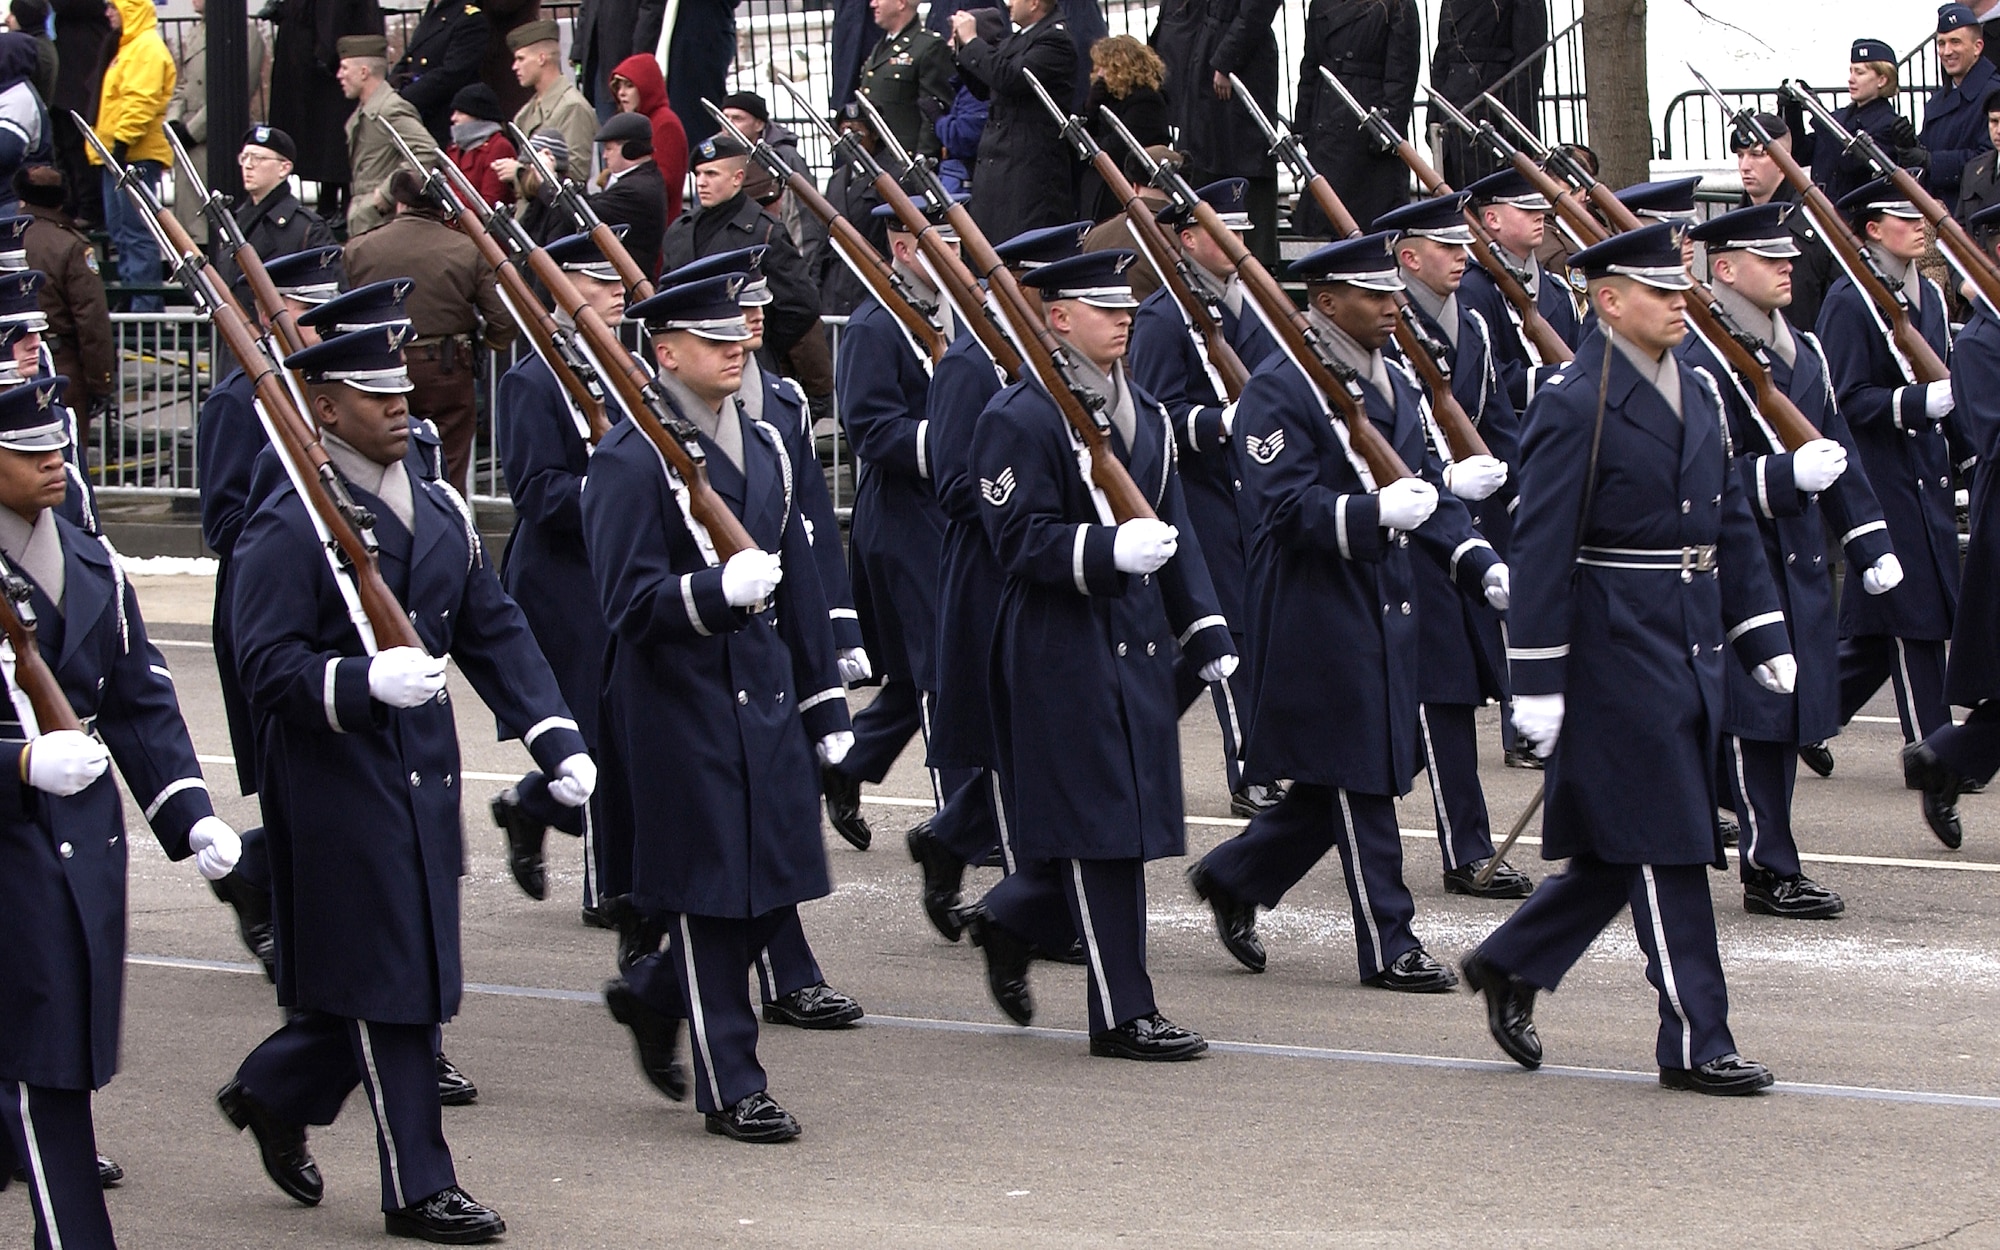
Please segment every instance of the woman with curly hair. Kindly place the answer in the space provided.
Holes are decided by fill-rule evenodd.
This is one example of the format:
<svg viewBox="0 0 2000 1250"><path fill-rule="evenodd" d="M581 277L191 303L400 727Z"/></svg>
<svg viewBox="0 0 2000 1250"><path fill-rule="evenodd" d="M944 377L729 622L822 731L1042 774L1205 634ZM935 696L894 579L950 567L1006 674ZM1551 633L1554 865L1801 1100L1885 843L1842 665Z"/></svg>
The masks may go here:
<svg viewBox="0 0 2000 1250"><path fill-rule="evenodd" d="M1119 161L1128 179L1143 186L1146 173L1102 116L1099 109L1107 105L1144 146L1166 145L1172 142L1167 105L1161 90L1167 72L1163 61L1150 47L1131 35L1116 35L1099 40L1090 47L1091 71L1087 126L1102 147ZM1113 197L1093 168L1083 169L1079 192L1079 210L1092 220L1100 222L1122 211L1123 205Z"/></svg>

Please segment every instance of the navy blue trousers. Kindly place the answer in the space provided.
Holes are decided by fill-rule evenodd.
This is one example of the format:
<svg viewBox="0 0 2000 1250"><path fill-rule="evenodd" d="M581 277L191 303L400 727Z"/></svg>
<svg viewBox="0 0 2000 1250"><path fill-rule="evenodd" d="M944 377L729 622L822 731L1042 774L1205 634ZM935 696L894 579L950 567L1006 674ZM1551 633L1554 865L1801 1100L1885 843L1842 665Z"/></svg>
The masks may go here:
<svg viewBox="0 0 2000 1250"><path fill-rule="evenodd" d="M932 833L946 849L962 862L969 864L982 863L1000 843L996 806L998 799L996 774L986 769L945 769L938 772L946 787L946 801L931 822Z"/></svg>
<svg viewBox="0 0 2000 1250"><path fill-rule="evenodd" d="M1202 861L1204 868L1229 894L1270 909L1332 849L1338 848L1353 911L1359 971L1364 979L1378 974L1405 953L1422 945L1413 934L1414 901L1402 877L1403 853L1393 798L1309 783L1294 783L1277 806L1257 815L1244 832L1214 848Z"/></svg>
<svg viewBox="0 0 2000 1250"><path fill-rule="evenodd" d="M1422 704L1419 709L1419 733L1431 787L1444 869L1450 870L1489 858L1494 854L1488 809L1478 774L1478 753L1474 708L1466 704Z"/></svg>
<svg viewBox="0 0 2000 1250"><path fill-rule="evenodd" d="M1087 958L1087 990L1090 1031L1095 1034L1156 1011L1156 1006L1146 962L1146 896L1143 860L1135 858L1112 860L1055 859L1019 864L984 896L982 903L997 924L1048 951L1064 951L1081 936Z"/></svg>
<svg viewBox="0 0 2000 1250"><path fill-rule="evenodd" d="M1952 722L1944 693L1948 649L1943 641L1908 640L1884 635L1868 635L1841 639L1838 652L1840 713L1842 725L1848 723L1888 680L1892 684L1906 744L1919 741Z"/></svg>
<svg viewBox="0 0 2000 1250"><path fill-rule="evenodd" d="M1946 764L1965 777L1982 782L1989 781L2000 769L2000 700L1985 700L1972 709L1966 721L1961 724L1945 726L1928 734L1925 740Z"/></svg>
<svg viewBox="0 0 2000 1250"><path fill-rule="evenodd" d="M627 981L642 1000L656 1011L688 1020L697 1107L704 1112L723 1110L768 1086L766 1075L757 1058L758 1019L747 992L747 975L762 953L787 925L797 926L797 908L787 906L750 919L710 917L666 912L667 947L636 962L626 973Z"/></svg>
<svg viewBox="0 0 2000 1250"><path fill-rule="evenodd" d="M822 982L825 978L807 939L796 907L781 908L782 918L767 940L756 961L762 1001L768 1002Z"/></svg>
<svg viewBox="0 0 2000 1250"><path fill-rule="evenodd" d="M439 1027L434 1025L371 1022L300 1009L245 1058L236 1075L243 1087L280 1118L303 1125L331 1125L354 1087L361 1086L376 1121L383 1211L392 1211L418 1203L456 1184L454 1164L442 1131L435 1058L439 1047Z"/></svg>
<svg viewBox="0 0 2000 1250"><path fill-rule="evenodd" d="M1745 881L1753 870L1761 869L1787 877L1802 872L1791 823L1792 802L1798 767L1797 747L1793 744L1742 739L1726 734L1722 741L1723 770L1726 778L1727 798L1738 819L1740 830L1740 868Z"/></svg>
<svg viewBox="0 0 2000 1250"><path fill-rule="evenodd" d="M1646 958L1646 975L1658 993L1660 1020L1655 1056L1660 1067L1690 1069L1736 1050L1727 1022L1728 1004L1705 865L1612 864L1579 855L1564 873L1550 876L1479 946L1478 954L1504 973L1516 975L1539 989L1553 991L1603 929L1629 904L1636 936Z"/></svg>
<svg viewBox="0 0 2000 1250"><path fill-rule="evenodd" d="M27 1171L30 1202L35 1216L35 1250L115 1250L115 1241L98 1173L90 1091L55 1089L0 1080L0 1123L4 1123L12 1157L1 1161L7 1164L9 1177L17 1166Z"/></svg>
<svg viewBox="0 0 2000 1250"><path fill-rule="evenodd" d="M1226 782L1232 795L1242 788L1240 753L1244 727L1249 721L1249 691L1247 670L1239 665L1237 672L1222 681L1207 684L1201 680L1198 668L1189 664L1183 656L1176 667L1175 679L1179 713L1183 715L1204 692L1211 697L1221 732ZM1239 654L1243 653L1244 641L1241 635L1235 635L1235 645Z"/></svg>
<svg viewBox="0 0 2000 1250"><path fill-rule="evenodd" d="M255 888L269 891L272 884L272 877L267 837L263 827L259 825L245 830L239 835L242 849L234 873L246 883Z"/></svg>
<svg viewBox="0 0 2000 1250"><path fill-rule="evenodd" d="M844 776L867 784L879 784L912 738L923 730L925 718L923 693L909 680L886 679L880 688L875 699L853 717L854 746L837 768Z"/></svg>

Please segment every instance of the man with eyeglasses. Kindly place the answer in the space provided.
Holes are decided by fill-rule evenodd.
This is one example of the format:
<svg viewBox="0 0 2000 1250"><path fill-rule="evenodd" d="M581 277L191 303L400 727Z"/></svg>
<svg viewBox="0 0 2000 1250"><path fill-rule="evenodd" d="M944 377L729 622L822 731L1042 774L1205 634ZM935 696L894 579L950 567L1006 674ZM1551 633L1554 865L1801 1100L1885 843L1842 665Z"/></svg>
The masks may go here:
<svg viewBox="0 0 2000 1250"><path fill-rule="evenodd" d="M294 140L284 131L261 123L250 128L245 134L237 157L246 194L233 209L233 214L244 235L260 257L283 257L336 242L326 222L298 201L290 181L296 155ZM220 276L234 284L239 274L232 255L218 243L214 260Z"/></svg>

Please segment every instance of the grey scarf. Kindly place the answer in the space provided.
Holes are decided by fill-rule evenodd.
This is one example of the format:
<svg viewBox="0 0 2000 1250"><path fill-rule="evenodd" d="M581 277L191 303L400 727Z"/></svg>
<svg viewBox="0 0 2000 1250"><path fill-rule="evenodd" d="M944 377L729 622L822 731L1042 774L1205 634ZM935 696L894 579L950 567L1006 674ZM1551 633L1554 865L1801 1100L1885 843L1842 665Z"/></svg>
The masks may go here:
<svg viewBox="0 0 2000 1250"><path fill-rule="evenodd" d="M500 123L476 119L450 125L451 142L463 153L469 152L500 131Z"/></svg>
<svg viewBox="0 0 2000 1250"><path fill-rule="evenodd" d="M60 536L56 528L53 509L42 509L32 525L11 508L0 507L0 550L11 564L34 582L61 611L64 605L66 575Z"/></svg>
<svg viewBox="0 0 2000 1250"><path fill-rule="evenodd" d="M409 474L400 460L387 465L377 464L330 431L321 430L320 440L336 470L352 485L378 497L408 532L414 534L414 504Z"/></svg>
<svg viewBox="0 0 2000 1250"><path fill-rule="evenodd" d="M721 411L711 407L684 384L670 371L662 369L658 376L660 384L683 416L690 421L717 446L739 473L743 472L745 463L740 408L733 397L725 402Z"/></svg>
<svg viewBox="0 0 2000 1250"><path fill-rule="evenodd" d="M1351 368L1393 406L1395 398L1382 353L1365 348L1316 308L1309 308L1308 318L1328 344L1335 358Z"/></svg>
<svg viewBox="0 0 2000 1250"><path fill-rule="evenodd" d="M1678 361L1672 352L1665 353L1657 360L1652 359L1624 337L1614 333L1605 325L1605 335L1634 369L1662 395L1678 420L1683 419Z"/></svg>
<svg viewBox="0 0 2000 1250"><path fill-rule="evenodd" d="M1712 285L1711 289L1724 310L1739 328L1753 337L1789 366L1796 363L1797 345L1789 327L1779 312L1766 313L1729 286L1718 282Z"/></svg>
<svg viewBox="0 0 2000 1250"><path fill-rule="evenodd" d="M1108 375L1080 353L1071 348L1070 357L1076 368L1077 379L1088 390L1105 399L1108 417L1123 439L1129 453L1135 448L1136 428L1136 413L1129 388L1125 383L1123 367L1116 365Z"/></svg>
<svg viewBox="0 0 2000 1250"><path fill-rule="evenodd" d="M1412 280L1405 283L1411 300L1436 322L1454 348L1459 344L1460 320L1455 291L1441 296L1420 280Z"/></svg>

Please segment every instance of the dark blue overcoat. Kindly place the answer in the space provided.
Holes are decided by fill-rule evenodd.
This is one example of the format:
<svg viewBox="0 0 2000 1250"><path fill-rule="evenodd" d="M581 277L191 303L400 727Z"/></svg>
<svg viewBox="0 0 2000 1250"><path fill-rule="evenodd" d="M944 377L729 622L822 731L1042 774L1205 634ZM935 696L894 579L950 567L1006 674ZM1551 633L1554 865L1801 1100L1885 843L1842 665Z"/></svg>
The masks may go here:
<svg viewBox="0 0 2000 1250"><path fill-rule="evenodd" d="M982 768L994 765L990 695L992 640L1005 578L984 529L979 478L971 466L971 447L979 414L1001 387L1000 375L972 332L963 330L935 367L930 390L934 482L946 522L938 573L937 665L938 686L930 733L928 762L936 768Z"/></svg>
<svg viewBox="0 0 2000 1250"><path fill-rule="evenodd" d="M1529 367L1536 357L1523 332L1520 315L1485 270L1476 263L1468 265L1458 294L1461 306L1478 312L1491 332L1497 375L1517 413L1525 411ZM1583 335L1576 307L1559 274L1543 270L1536 292L1536 306L1561 340L1575 348Z"/></svg>
<svg viewBox="0 0 2000 1250"><path fill-rule="evenodd" d="M2000 323L1981 301L1959 338L1953 357L1953 382L1958 406L1955 415L1979 459L1970 490L1971 531L1947 671L1946 694L1950 703L1967 707L2000 696Z"/></svg>

